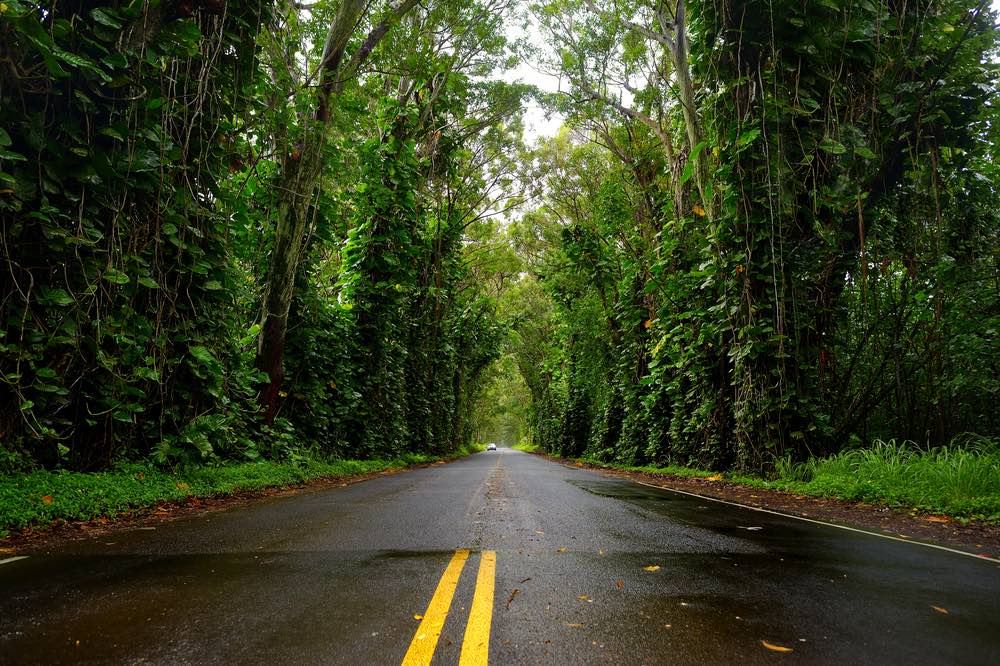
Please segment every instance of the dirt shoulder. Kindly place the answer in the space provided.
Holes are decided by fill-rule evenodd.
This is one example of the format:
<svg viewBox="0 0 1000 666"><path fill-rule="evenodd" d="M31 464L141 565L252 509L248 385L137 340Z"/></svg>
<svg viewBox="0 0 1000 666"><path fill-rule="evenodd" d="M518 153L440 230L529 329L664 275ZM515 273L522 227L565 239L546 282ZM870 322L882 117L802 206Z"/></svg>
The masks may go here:
<svg viewBox="0 0 1000 666"><path fill-rule="evenodd" d="M793 494L774 490L754 488L729 481L694 478L622 470L578 461L571 461L536 452L535 454L564 465L592 469L609 476L625 478L663 488L691 493L700 496L856 528L903 539L924 542L956 549L986 558L1000 559L1000 526L986 524L975 521L962 522L946 516L916 513L884 506Z"/></svg>

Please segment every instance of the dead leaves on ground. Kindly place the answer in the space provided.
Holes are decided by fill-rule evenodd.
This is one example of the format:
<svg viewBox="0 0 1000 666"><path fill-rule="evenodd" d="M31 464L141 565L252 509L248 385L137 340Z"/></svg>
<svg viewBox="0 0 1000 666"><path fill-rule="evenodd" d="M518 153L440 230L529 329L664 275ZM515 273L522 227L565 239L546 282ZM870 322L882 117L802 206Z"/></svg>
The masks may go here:
<svg viewBox="0 0 1000 666"><path fill-rule="evenodd" d="M945 615L949 614L949 611L945 608L939 606L933 605L930 607L937 612Z"/></svg>
<svg viewBox="0 0 1000 666"><path fill-rule="evenodd" d="M661 569L660 565L648 565L643 567L643 570L649 572L656 572L660 570Z"/></svg>
<svg viewBox="0 0 1000 666"><path fill-rule="evenodd" d="M788 653L793 652L793 649L785 646L769 643L768 641L762 640L761 642L763 646L767 649L775 652L784 653Z"/></svg>

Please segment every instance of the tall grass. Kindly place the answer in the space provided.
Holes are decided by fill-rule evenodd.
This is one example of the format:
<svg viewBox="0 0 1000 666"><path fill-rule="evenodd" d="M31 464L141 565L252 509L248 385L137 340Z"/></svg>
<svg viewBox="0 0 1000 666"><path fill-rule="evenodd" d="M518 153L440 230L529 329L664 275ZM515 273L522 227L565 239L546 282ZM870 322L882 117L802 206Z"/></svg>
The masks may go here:
<svg viewBox="0 0 1000 666"><path fill-rule="evenodd" d="M986 518L991 521L1000 521L1000 445L995 441L983 438L966 437L954 440L947 446L923 449L911 442L877 441L869 448L846 451L824 459L814 459L797 465L782 460L777 466L777 485L808 494L830 496L851 500L903 505L922 510L942 512L957 516Z"/></svg>

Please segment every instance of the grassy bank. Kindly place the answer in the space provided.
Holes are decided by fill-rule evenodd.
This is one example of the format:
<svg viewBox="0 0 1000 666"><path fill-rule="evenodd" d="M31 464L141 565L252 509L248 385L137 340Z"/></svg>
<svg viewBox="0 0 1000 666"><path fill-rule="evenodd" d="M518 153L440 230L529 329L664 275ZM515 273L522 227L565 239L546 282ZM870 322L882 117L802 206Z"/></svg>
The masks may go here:
<svg viewBox="0 0 1000 666"><path fill-rule="evenodd" d="M38 471L27 474L0 477L0 538L14 529L45 526L60 520L87 520L132 514L164 502L180 501L191 497L205 498L303 483L318 479L335 479L380 472L440 460L430 456L409 454L395 460L344 460L328 462L308 459L296 462L253 462L194 468L170 472L149 464L123 465L107 472L91 473ZM471 445L455 455L466 455L480 449Z"/></svg>
<svg viewBox="0 0 1000 666"><path fill-rule="evenodd" d="M993 442L981 440L923 451L913 445L893 442L877 442L870 448L847 451L834 456L796 464L780 462L772 479L677 466L623 466L585 458L584 462L618 469L684 477L696 477L730 481L750 486L813 496L872 503L1000 524L1000 448Z"/></svg>
<svg viewBox="0 0 1000 666"><path fill-rule="evenodd" d="M812 460L798 464L783 463L777 466L777 480L762 482L771 487L806 494L910 508L964 518L974 518L1000 524L1000 448L986 440L978 444L951 446L922 450L914 446L890 441L877 443L870 448L846 451L829 458ZM751 478L750 483L761 482Z"/></svg>

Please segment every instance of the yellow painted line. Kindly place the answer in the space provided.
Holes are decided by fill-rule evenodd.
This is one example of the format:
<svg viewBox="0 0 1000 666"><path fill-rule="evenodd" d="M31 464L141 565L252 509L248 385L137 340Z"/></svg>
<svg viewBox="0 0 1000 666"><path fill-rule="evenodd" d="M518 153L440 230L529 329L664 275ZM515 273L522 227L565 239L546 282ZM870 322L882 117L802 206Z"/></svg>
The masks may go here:
<svg viewBox="0 0 1000 666"><path fill-rule="evenodd" d="M463 640L459 666L487 666L488 660L490 635L493 609L496 560L496 551L484 551L481 556L474 596L469 619Z"/></svg>
<svg viewBox="0 0 1000 666"><path fill-rule="evenodd" d="M437 643L446 620L461 573L469 556L469 550L460 549L455 552L438 585L402 662L402 666L424 666L430 664L436 648Z"/></svg>

